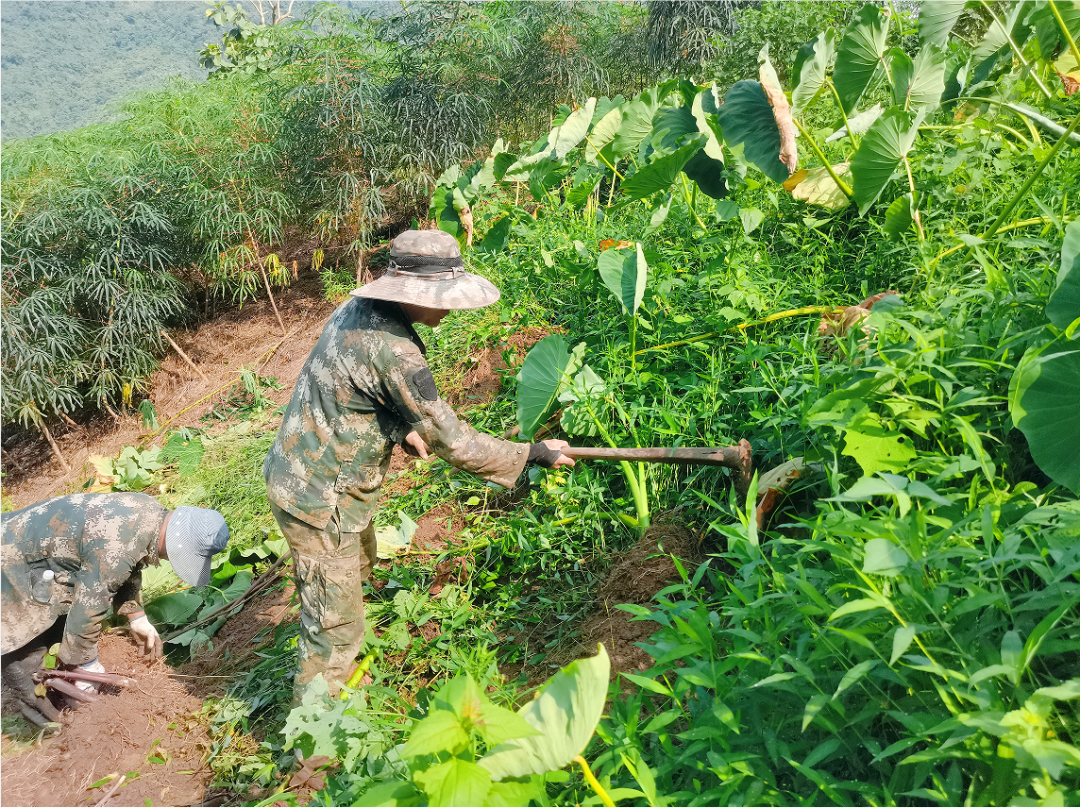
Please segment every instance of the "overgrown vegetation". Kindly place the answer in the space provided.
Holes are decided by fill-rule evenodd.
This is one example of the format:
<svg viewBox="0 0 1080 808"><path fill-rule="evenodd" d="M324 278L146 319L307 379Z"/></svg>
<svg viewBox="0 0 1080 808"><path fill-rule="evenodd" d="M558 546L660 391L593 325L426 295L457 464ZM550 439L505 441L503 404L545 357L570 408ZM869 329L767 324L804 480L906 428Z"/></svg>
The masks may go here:
<svg viewBox="0 0 1080 808"><path fill-rule="evenodd" d="M430 208L440 226L474 245L467 259L504 291L498 310L454 314L428 341L443 393L461 376L461 359L529 326L555 332L505 370L502 396L468 410L472 422L495 434L517 423L528 437L544 424L576 442L631 446L723 446L748 438L759 475L744 498L718 469L581 463L572 470L540 472L517 501L438 462L412 462L387 483L395 494L378 525L398 538L425 512L458 519L457 546L385 556L368 591L370 624L363 658L373 681L344 703L315 695L290 714L285 680L295 633L280 628L260 663L208 710L220 731L211 761L221 781L256 798L327 804L478 804L485 800L563 804L1069 804L1080 801L1076 659L1080 649L1080 503L1076 478L1080 225L1076 221L1078 100L1080 5L1061 2L979 6L940 2L909 18L868 5L852 13L845 30L768 43L756 76L721 74L712 85L676 79L610 98L580 97L556 112L540 140L510 148L505 139L481 159L442 172ZM606 565L649 521L687 524L704 536L709 558L643 605L621 607L661 628L647 645L652 667L619 674L578 772L532 773L511 796L494 792L483 760L499 742L476 716L526 704L528 674L583 650L575 643ZM221 507L244 546L276 538L262 498L259 468L273 421L214 444L172 489L185 503ZM783 31L779 4L742 12L746 31ZM784 486L765 472L797 458L801 477ZM235 729L262 730L260 751L241 750ZM193 436L180 435L163 454L175 464ZM292 773L295 746L308 764Z"/></svg>

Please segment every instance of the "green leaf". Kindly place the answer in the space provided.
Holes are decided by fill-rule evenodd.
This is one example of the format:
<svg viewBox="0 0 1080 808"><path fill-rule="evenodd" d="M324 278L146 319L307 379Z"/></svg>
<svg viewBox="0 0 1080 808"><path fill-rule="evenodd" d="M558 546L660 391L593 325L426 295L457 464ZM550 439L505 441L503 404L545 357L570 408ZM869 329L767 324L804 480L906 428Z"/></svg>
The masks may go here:
<svg viewBox="0 0 1080 808"><path fill-rule="evenodd" d="M507 709L496 705L485 699L480 706L479 717L473 725L490 749L513 739L536 736L541 734L519 714Z"/></svg>
<svg viewBox="0 0 1080 808"><path fill-rule="evenodd" d="M440 709L432 712L414 726L402 754L406 758L443 752L454 754L468 746L469 736L462 725L461 720L451 711Z"/></svg>
<svg viewBox="0 0 1080 808"><path fill-rule="evenodd" d="M596 98L589 98L584 105L573 111L562 124L553 128L548 138L550 149L549 153L554 160L560 160L564 157L581 142L590 127L596 102Z"/></svg>
<svg viewBox="0 0 1080 808"><path fill-rule="evenodd" d="M739 217L743 227L744 233L748 236L754 232L760 225L764 219L764 214L759 208L744 208L739 211Z"/></svg>
<svg viewBox="0 0 1080 808"><path fill-rule="evenodd" d="M697 94L694 100L691 110L697 124L698 130L708 138L704 148L705 155L720 163L724 162L723 150L721 144L722 134L716 114L720 107L717 88L714 84Z"/></svg>
<svg viewBox="0 0 1080 808"><path fill-rule="evenodd" d="M859 12L847 29L838 46L833 79L844 113L852 113L882 62L885 51L888 29L888 21L878 6L867 3Z"/></svg>
<svg viewBox="0 0 1080 808"><path fill-rule="evenodd" d="M603 712L609 683L610 662L604 647L600 645L596 656L576 661L560 671L539 690L534 700L517 712L542 735L536 737L514 739L496 747L479 761L479 765L488 770L495 781L535 774L542 774L563 768L585 749Z"/></svg>
<svg viewBox="0 0 1080 808"><path fill-rule="evenodd" d="M831 699L836 700L841 694L859 681L877 664L877 660L872 659L861 662L846 672L842 678Z"/></svg>
<svg viewBox="0 0 1080 808"><path fill-rule="evenodd" d="M145 604L145 611L150 622L156 626L181 626L203 605L204 600L201 596L189 591L164 595Z"/></svg>
<svg viewBox="0 0 1080 808"><path fill-rule="evenodd" d="M433 219L440 230L448 233L458 239L464 237L464 229L454 203L454 195L456 188L438 186L434 191L429 209L429 218Z"/></svg>
<svg viewBox="0 0 1080 808"><path fill-rule="evenodd" d="M911 196L909 192L899 197L891 203L886 211L883 227L885 233L891 240L898 241L903 234L909 230L913 222Z"/></svg>
<svg viewBox="0 0 1080 808"><path fill-rule="evenodd" d="M584 159L590 163L595 163L599 155L615 138L623 122L623 113L621 107L615 107L605 114L595 125L592 132L588 134L588 138L584 151Z"/></svg>
<svg viewBox="0 0 1080 808"><path fill-rule="evenodd" d="M863 598L843 604L832 613L828 619L830 622L846 615L885 607L884 600L877 598Z"/></svg>
<svg viewBox="0 0 1080 808"><path fill-rule="evenodd" d="M727 196L728 191L724 174L725 167L723 162L709 156L704 148L695 154L683 167L683 171L689 179L696 183L704 194L714 199L720 199Z"/></svg>
<svg viewBox="0 0 1080 808"><path fill-rule="evenodd" d="M478 252L489 253L504 251L507 246L512 219L512 215L508 214L498 219L489 229L482 240L476 247Z"/></svg>
<svg viewBox="0 0 1080 808"><path fill-rule="evenodd" d="M883 191L903 157L908 153L917 135L918 123L916 116L897 107L892 107L876 120L862 139L859 148L850 162L854 182L853 199L859 207L860 214L864 214Z"/></svg>
<svg viewBox="0 0 1080 808"><path fill-rule="evenodd" d="M618 129L607 150L612 157L621 159L634 150L652 133L652 119L660 105L644 93L621 108L622 114Z"/></svg>
<svg viewBox="0 0 1080 808"><path fill-rule="evenodd" d="M633 316L642 302L648 277L648 266L639 242L634 253L626 250L609 249L601 253L598 258L598 270L601 278L605 285L615 296L627 313Z"/></svg>
<svg viewBox="0 0 1080 808"><path fill-rule="evenodd" d="M1055 326L1064 330L1080 316L1080 219L1075 219L1066 228L1061 250L1061 259L1054 291L1046 308L1046 315Z"/></svg>
<svg viewBox="0 0 1080 808"><path fill-rule="evenodd" d="M658 110L652 121L651 143L654 150L661 153L673 151L686 144L687 135L699 134L699 128L698 123L689 106L684 105L677 107L663 107Z"/></svg>
<svg viewBox="0 0 1080 808"><path fill-rule="evenodd" d="M553 334L536 343L529 352L516 378L518 383L517 398L517 419L523 436L530 441L537 428L554 412L558 396L569 383L569 376L575 372L577 367L563 337L557 334Z"/></svg>
<svg viewBox="0 0 1080 808"><path fill-rule="evenodd" d="M1012 630L1006 632L1002 640L1001 651L1002 665L1009 670L1009 677L1013 684L1017 684L1024 667L1024 645L1019 632Z"/></svg>
<svg viewBox="0 0 1080 808"><path fill-rule="evenodd" d="M801 730L804 732L830 700L827 694L821 693L816 693L807 701L804 711Z"/></svg>
<svg viewBox="0 0 1080 808"><path fill-rule="evenodd" d="M916 629L914 625L909 625L898 627L894 635L891 655L890 660L890 666L894 665L900 657L904 655L914 640L916 633Z"/></svg>
<svg viewBox="0 0 1080 808"><path fill-rule="evenodd" d="M652 162L641 167L634 175L623 182L620 189L631 199L639 199L651 196L656 193L668 190L678 177L686 163L700 150L705 139L702 135L696 134L691 142L671 153L660 157Z"/></svg>
<svg viewBox="0 0 1080 808"><path fill-rule="evenodd" d="M798 52L791 73L794 83L791 95L793 115L801 115L825 88L828 67L835 55L837 33L831 28L818 35L816 39L803 45Z"/></svg>
<svg viewBox="0 0 1080 808"><path fill-rule="evenodd" d="M647 234L655 231L665 222L669 214L674 199L673 195L668 195L667 199L654 210L650 218L650 222L649 226L646 230Z"/></svg>
<svg viewBox="0 0 1080 808"><path fill-rule="evenodd" d="M1076 404L1080 399L1080 339L1067 340L1063 338L1048 345L1028 349L1013 376L1010 387L1010 409L1014 425L1022 431L1027 439L1032 456L1037 465L1056 482L1067 487L1075 494L1080 495L1080 465L1077 461L1076 447L1080 446L1080 408Z"/></svg>
<svg viewBox="0 0 1080 808"><path fill-rule="evenodd" d="M926 46L915 58L910 79L898 87L894 73L894 99L894 103L915 114L924 116L936 109L940 105L945 86L946 54L943 50L935 46ZM897 97L897 89L902 90Z"/></svg>
<svg viewBox="0 0 1080 808"><path fill-rule="evenodd" d="M785 181L789 175L787 167L780 162L781 137L772 108L760 83L756 81L742 80L733 85L725 97L725 102L716 113L726 141L731 146L743 146L743 157L776 183Z"/></svg>
<svg viewBox="0 0 1080 808"><path fill-rule="evenodd" d="M904 549L888 539L876 538L865 543L864 550L863 572L882 575L888 577L896 577L911 560Z"/></svg>
<svg viewBox="0 0 1080 808"><path fill-rule="evenodd" d="M870 423L862 423L858 430L850 429L845 432L845 446L841 453L855 459L863 469L865 475L869 476L878 471L904 472L908 464L917 455L910 438L901 433L887 431Z"/></svg>
<svg viewBox="0 0 1080 808"><path fill-rule="evenodd" d="M943 48L948 41L950 32L963 12L966 4L966 0L932 0L932 2L924 2L920 4L918 20L918 30L920 42L924 45L933 45Z"/></svg>
<svg viewBox="0 0 1080 808"><path fill-rule="evenodd" d="M412 775L414 780L421 786L429 798L429 804L439 806L479 806L485 804L485 799L492 784L491 774L476 763L456 757Z"/></svg>

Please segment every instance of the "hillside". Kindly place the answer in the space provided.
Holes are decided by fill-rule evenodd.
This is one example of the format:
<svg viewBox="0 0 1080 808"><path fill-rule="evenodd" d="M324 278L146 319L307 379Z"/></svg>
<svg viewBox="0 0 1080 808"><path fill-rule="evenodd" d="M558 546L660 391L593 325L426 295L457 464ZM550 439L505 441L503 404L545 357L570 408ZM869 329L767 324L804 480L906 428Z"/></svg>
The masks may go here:
<svg viewBox="0 0 1080 808"><path fill-rule="evenodd" d="M6 0L0 7L0 79L2 83L2 138L7 139L62 131L112 119L122 98L134 92L154 88L171 76L202 79L208 74L199 64L199 52L207 42L219 41L221 33L206 17L207 4L201 0L105 0L90 2L86 0ZM385 2L346 2L341 4L352 10L379 15ZM314 4L311 0L295 2L292 17L299 18Z"/></svg>

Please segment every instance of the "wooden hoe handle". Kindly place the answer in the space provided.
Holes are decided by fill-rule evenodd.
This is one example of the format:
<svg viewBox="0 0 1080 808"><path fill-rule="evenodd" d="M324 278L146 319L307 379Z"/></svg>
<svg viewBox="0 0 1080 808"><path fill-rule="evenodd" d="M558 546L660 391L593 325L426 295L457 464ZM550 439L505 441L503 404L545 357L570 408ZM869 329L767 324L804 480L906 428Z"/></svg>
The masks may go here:
<svg viewBox="0 0 1080 808"><path fill-rule="evenodd" d="M675 464L720 466L736 469L742 468L743 462L740 457L739 447L709 447L687 448L654 447L642 448L600 448L568 447L561 450L562 454L573 459L598 459Z"/></svg>

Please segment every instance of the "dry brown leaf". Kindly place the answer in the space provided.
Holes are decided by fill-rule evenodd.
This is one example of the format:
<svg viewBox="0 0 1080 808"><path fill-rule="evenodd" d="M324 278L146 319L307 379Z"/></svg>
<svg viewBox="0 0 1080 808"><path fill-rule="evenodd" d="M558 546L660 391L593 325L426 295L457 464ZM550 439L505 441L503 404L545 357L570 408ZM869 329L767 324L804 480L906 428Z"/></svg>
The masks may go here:
<svg viewBox="0 0 1080 808"><path fill-rule="evenodd" d="M894 289L868 297L858 305L847 307L842 310L824 313L818 327L817 332L819 337L833 336L840 338L846 335L851 328L868 318L874 305L886 296L899 294Z"/></svg>
<svg viewBox="0 0 1080 808"><path fill-rule="evenodd" d="M634 246L634 242L622 240L617 241L614 239L606 239L599 242L599 248L602 252L612 248L617 249L622 249L629 248Z"/></svg>
<svg viewBox="0 0 1080 808"><path fill-rule="evenodd" d="M793 122L790 105L780 86L774 70L769 62L765 60L759 72L761 84L772 108L774 116L781 138L781 147L779 155L780 162L784 164L790 174L795 171L797 161L796 128Z"/></svg>

